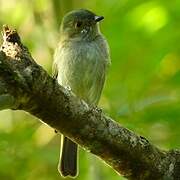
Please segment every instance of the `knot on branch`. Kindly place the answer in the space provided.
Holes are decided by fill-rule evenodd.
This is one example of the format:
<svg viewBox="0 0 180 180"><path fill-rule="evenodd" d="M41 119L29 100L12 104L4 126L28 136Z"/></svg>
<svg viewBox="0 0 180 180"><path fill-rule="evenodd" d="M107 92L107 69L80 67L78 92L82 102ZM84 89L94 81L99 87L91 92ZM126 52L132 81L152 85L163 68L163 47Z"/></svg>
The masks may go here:
<svg viewBox="0 0 180 180"><path fill-rule="evenodd" d="M18 34L16 30L11 30L6 24L5 26L4 24L2 33L3 39L3 43L0 50L4 52L6 55L7 56L12 58L16 60L20 60L19 55L20 55L22 50L22 46L19 35Z"/></svg>
<svg viewBox="0 0 180 180"><path fill-rule="evenodd" d="M30 54L28 50L21 42L20 36L18 34L16 30L14 30L10 29L7 25L4 25L3 28L2 33L3 39L3 43L0 49L2 51L6 54L6 56L11 58L11 60L16 60L20 61L23 58L30 59L33 63L34 61L32 59ZM27 57L29 58L26 58Z"/></svg>
<svg viewBox="0 0 180 180"><path fill-rule="evenodd" d="M20 38L16 30L12 30L6 25L4 25L3 28L3 32L2 33L4 42L10 42L16 44L14 43L18 43L18 45L22 45L21 44Z"/></svg>

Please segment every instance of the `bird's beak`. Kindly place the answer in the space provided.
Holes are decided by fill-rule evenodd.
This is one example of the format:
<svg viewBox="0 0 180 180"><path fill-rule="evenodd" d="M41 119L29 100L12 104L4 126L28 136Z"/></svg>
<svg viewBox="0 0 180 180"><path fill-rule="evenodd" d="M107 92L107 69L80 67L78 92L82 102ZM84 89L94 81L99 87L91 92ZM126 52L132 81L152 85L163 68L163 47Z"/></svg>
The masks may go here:
<svg viewBox="0 0 180 180"><path fill-rule="evenodd" d="M104 17L102 16L95 16L95 22L98 22L104 19Z"/></svg>

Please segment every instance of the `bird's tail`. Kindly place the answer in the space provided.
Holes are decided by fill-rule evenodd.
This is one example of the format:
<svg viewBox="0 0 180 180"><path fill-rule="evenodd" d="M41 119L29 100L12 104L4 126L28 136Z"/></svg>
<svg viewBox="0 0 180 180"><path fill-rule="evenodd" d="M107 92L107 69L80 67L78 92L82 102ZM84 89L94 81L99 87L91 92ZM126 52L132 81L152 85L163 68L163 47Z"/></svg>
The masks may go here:
<svg viewBox="0 0 180 180"><path fill-rule="evenodd" d="M61 147L60 154L60 159L58 167L58 169L61 175L65 177L68 176L74 177L77 176L78 172L77 167L77 144L76 144L72 141L66 137L62 135Z"/></svg>

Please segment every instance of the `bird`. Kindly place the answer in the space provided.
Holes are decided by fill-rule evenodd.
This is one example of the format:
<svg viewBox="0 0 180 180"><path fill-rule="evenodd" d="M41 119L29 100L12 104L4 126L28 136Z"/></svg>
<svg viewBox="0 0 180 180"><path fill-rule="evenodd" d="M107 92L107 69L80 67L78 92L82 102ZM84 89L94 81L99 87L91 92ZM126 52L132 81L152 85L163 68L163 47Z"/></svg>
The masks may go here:
<svg viewBox="0 0 180 180"><path fill-rule="evenodd" d="M60 33L59 42L54 53L54 59L52 68L53 76L57 81L58 83L66 88L70 88L71 91L79 98L83 100L88 104L92 106L97 106L103 89L107 72L111 63L110 57L109 46L107 41L100 31L99 22L105 18L103 16L99 16L89 10L85 9L78 9L69 12L64 16L61 22L60 29ZM58 170L63 177L76 177L78 174L78 164L77 166L78 158L78 145L66 136L61 135L61 139L60 158L58 166Z"/></svg>

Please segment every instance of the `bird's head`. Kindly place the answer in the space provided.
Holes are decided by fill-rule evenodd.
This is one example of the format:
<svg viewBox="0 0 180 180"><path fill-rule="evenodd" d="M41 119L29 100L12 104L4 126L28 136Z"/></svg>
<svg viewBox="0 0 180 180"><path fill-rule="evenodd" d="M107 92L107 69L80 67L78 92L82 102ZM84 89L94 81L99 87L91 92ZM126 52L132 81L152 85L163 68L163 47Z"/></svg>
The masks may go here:
<svg viewBox="0 0 180 180"><path fill-rule="evenodd" d="M92 12L88 10L82 9L79 10L75 10L70 12L65 15L62 21L61 26L61 35L63 38L64 39L68 39L89 40L93 40L100 32L98 22L105 18L102 16L98 16Z"/></svg>

